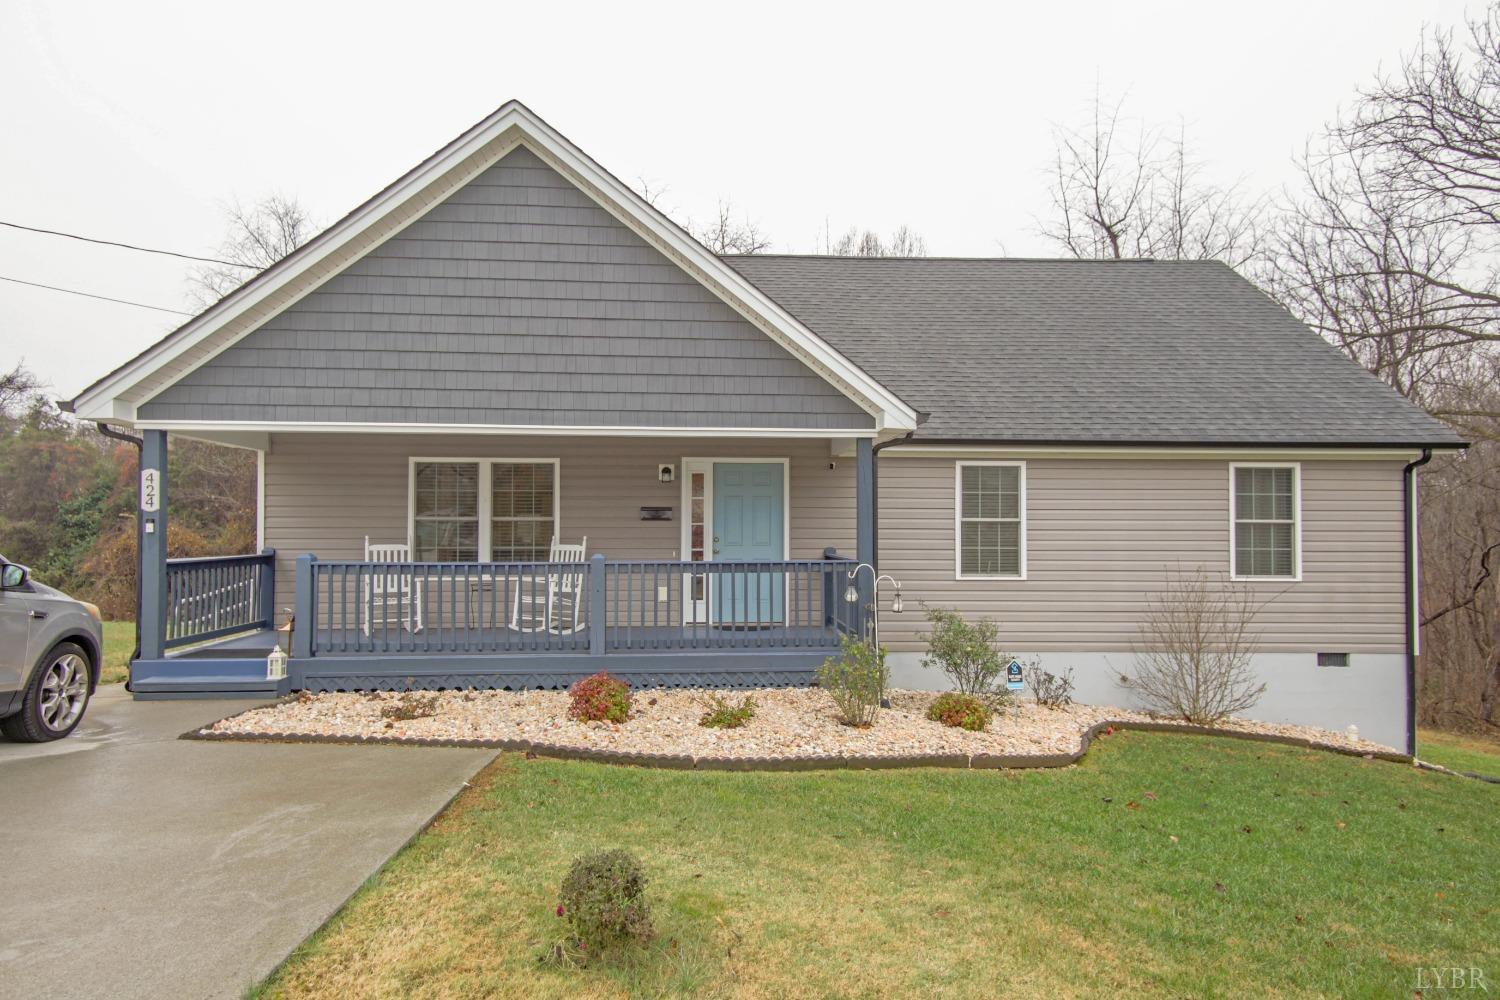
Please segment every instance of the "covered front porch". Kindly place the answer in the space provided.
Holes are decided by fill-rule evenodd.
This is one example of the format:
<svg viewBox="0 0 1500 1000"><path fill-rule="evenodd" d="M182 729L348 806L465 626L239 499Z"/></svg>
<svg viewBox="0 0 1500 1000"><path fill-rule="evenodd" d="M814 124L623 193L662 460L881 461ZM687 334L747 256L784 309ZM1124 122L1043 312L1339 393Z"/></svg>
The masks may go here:
<svg viewBox="0 0 1500 1000"><path fill-rule="evenodd" d="M630 437L486 436L301 433L250 440L260 453L260 553L200 559L165 558L170 501L166 431L146 430L143 453L141 655L132 665L131 688L137 697L268 696L296 691L562 686L603 669L643 686L749 686L806 684L844 636L863 632L871 573L853 570L874 557L873 441L808 437L717 440ZM269 679L266 659L277 645L289 655L285 678ZM580 548L558 560L553 541Z"/></svg>

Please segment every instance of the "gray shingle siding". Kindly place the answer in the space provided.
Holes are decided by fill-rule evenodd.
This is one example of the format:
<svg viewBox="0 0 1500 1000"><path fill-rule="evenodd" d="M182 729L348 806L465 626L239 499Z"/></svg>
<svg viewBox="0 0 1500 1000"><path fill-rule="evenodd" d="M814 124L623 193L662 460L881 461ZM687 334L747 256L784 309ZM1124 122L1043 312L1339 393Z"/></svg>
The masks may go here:
<svg viewBox="0 0 1500 1000"><path fill-rule="evenodd" d="M915 434L918 439L1126 443L1453 445L1458 436L1349 360L1221 262L913 259L753 256L724 259L835 348L914 407L930 415Z"/></svg>
<svg viewBox="0 0 1500 1000"><path fill-rule="evenodd" d="M290 308L140 407L142 420L285 421L842 429L874 426L871 417L523 147L512 152L415 223Z"/></svg>

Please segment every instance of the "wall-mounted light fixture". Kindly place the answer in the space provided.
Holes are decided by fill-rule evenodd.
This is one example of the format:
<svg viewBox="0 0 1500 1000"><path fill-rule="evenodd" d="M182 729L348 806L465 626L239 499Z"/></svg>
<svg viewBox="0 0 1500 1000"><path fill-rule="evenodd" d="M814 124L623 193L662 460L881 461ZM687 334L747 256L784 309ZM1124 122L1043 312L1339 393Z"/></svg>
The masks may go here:
<svg viewBox="0 0 1500 1000"><path fill-rule="evenodd" d="M658 477L660 482L664 484L668 484L673 482L675 478L675 467L671 464L660 464L658 468Z"/></svg>

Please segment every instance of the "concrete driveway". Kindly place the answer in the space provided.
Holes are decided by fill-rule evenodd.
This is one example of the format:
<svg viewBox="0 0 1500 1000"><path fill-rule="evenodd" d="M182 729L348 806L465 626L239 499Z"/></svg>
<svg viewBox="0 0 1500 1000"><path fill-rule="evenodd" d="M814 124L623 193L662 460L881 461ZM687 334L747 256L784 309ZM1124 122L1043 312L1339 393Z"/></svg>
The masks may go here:
<svg viewBox="0 0 1500 1000"><path fill-rule="evenodd" d="M231 998L265 975L436 814L494 752L468 749L214 743L177 740L180 733L249 706L245 701L133 702L118 684L100 690L76 734L55 744L29 745L0 741L0 997Z"/></svg>

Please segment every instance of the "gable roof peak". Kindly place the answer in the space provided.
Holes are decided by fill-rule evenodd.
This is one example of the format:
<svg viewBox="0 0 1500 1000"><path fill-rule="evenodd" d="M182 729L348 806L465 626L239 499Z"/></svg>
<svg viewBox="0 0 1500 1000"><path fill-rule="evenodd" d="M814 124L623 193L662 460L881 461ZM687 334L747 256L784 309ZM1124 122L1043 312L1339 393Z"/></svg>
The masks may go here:
<svg viewBox="0 0 1500 1000"><path fill-rule="evenodd" d="M84 419L135 423L137 405L171 385L324 283L376 245L422 216L428 207L457 190L522 143L589 196L874 416L879 430L905 431L916 427L916 412L889 389L844 356L619 179L606 170L520 101L512 98L308 242L83 391L66 406Z"/></svg>

